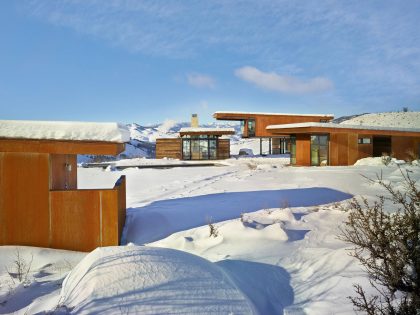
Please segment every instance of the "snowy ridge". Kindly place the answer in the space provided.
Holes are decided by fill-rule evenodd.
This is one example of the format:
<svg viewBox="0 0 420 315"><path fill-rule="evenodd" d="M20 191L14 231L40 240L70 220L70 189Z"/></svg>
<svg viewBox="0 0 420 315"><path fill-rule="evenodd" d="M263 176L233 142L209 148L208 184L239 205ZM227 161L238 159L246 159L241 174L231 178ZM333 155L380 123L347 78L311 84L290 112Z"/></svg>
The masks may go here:
<svg viewBox="0 0 420 315"><path fill-rule="evenodd" d="M118 123L110 122L106 123L90 122L53 121L38 121L0 120L0 138L27 139L63 140L92 141L101 141L122 143L130 141L130 133L125 125Z"/></svg>

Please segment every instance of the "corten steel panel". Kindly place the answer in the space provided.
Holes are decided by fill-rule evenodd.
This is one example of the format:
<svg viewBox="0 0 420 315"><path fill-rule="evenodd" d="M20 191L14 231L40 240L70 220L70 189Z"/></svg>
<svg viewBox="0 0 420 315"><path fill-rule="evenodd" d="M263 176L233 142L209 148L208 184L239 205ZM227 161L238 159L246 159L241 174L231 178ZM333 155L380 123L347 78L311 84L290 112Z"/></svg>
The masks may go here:
<svg viewBox="0 0 420 315"><path fill-rule="evenodd" d="M373 144L372 135L360 134L358 135L358 139L365 138L369 138L370 140L370 144L358 144L358 159L366 158L368 157L372 157L373 153Z"/></svg>
<svg viewBox="0 0 420 315"><path fill-rule="evenodd" d="M340 166L348 165L348 134L337 134L338 152L338 164L336 165L342 165Z"/></svg>
<svg viewBox="0 0 420 315"><path fill-rule="evenodd" d="M354 133L349 133L348 136L348 158L347 165L353 165L358 159L359 154L358 147L358 135Z"/></svg>
<svg viewBox="0 0 420 315"><path fill-rule="evenodd" d="M204 131L186 132L179 132L180 136L189 135L189 136L200 135L214 135L218 136L229 135L234 135L235 133L235 131L208 131L202 130Z"/></svg>
<svg viewBox="0 0 420 315"><path fill-rule="evenodd" d="M329 136L329 165L333 166L338 165L338 134L334 133L331 133Z"/></svg>
<svg viewBox="0 0 420 315"><path fill-rule="evenodd" d="M118 229L118 244L121 244L121 238L126 219L126 178L124 175L120 177L119 185L114 188L118 190L118 218L119 222Z"/></svg>
<svg viewBox="0 0 420 315"><path fill-rule="evenodd" d="M101 231L101 235L100 246L110 246L119 244L119 223L118 194L118 190L109 190L107 191L103 191L100 193L101 197L102 213Z"/></svg>
<svg viewBox="0 0 420 315"><path fill-rule="evenodd" d="M308 134L299 134L297 135L296 136L296 165L303 166L310 166L310 135Z"/></svg>
<svg viewBox="0 0 420 315"><path fill-rule="evenodd" d="M230 158L230 140L228 139L219 139L218 142L218 159L226 159Z"/></svg>
<svg viewBox="0 0 420 315"><path fill-rule="evenodd" d="M116 155L125 150L125 143L120 143L92 141L69 141L47 140L12 139L0 138L0 152L27 152L44 153L67 154L85 154L108 155Z"/></svg>
<svg viewBox="0 0 420 315"><path fill-rule="evenodd" d="M102 220L101 207L101 190L69 190L65 191L50 191L51 213L51 243L50 247L72 250L83 251L90 251L101 245L101 224Z"/></svg>
<svg viewBox="0 0 420 315"><path fill-rule="evenodd" d="M391 139L392 153L395 158L399 159L408 160L410 157L409 151L411 150L411 151L415 152L417 151L415 147L416 140L415 138L397 137L392 137Z"/></svg>
<svg viewBox="0 0 420 315"><path fill-rule="evenodd" d="M182 159L182 139L178 138L172 138L168 139L156 139L156 158L158 159L165 158L163 157L178 159Z"/></svg>
<svg viewBox="0 0 420 315"><path fill-rule="evenodd" d="M49 185L49 158L48 154L31 153L0 153L0 245L23 245L44 247L48 247L49 215L49 205L48 201Z"/></svg>
<svg viewBox="0 0 420 315"><path fill-rule="evenodd" d="M50 157L50 189L54 190L67 189L77 189L77 155L51 154ZM67 164L70 165L70 169L66 167Z"/></svg>

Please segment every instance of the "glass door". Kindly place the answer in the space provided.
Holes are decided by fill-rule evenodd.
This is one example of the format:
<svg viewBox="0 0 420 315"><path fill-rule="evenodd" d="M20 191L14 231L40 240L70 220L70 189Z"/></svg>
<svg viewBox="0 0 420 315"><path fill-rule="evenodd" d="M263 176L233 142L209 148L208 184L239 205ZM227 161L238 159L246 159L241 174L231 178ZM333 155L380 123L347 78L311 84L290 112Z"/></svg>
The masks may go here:
<svg viewBox="0 0 420 315"><path fill-rule="evenodd" d="M248 125L248 137L254 137L255 135L255 120L253 119L249 119L247 123Z"/></svg>
<svg viewBox="0 0 420 315"><path fill-rule="evenodd" d="M311 165L314 166L324 165L328 165L328 154L329 148L328 144L329 142L328 135L311 135L311 147L310 151L311 157Z"/></svg>
<svg viewBox="0 0 420 315"><path fill-rule="evenodd" d="M290 163L293 165L297 164L296 163L296 136L290 136L290 143L289 141L290 149Z"/></svg>

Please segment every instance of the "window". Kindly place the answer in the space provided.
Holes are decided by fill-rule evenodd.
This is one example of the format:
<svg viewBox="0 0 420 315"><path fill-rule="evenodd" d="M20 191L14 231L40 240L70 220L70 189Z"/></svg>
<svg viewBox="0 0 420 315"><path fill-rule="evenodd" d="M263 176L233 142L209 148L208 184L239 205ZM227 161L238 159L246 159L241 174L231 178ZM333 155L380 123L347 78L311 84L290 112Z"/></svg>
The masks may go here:
<svg viewBox="0 0 420 315"><path fill-rule="evenodd" d="M358 144L371 144L371 138L359 138L358 140Z"/></svg>
<svg viewBox="0 0 420 315"><path fill-rule="evenodd" d="M190 138L184 138L182 142L182 151L184 160L200 160L217 159L217 141L218 141L216 136L194 136Z"/></svg>
<svg viewBox="0 0 420 315"><path fill-rule="evenodd" d="M248 125L248 137L254 137L255 135L255 120L253 119L249 119L247 123Z"/></svg>
<svg viewBox="0 0 420 315"><path fill-rule="evenodd" d="M296 163L296 136L292 135L291 137L290 135L290 160L292 165L295 165Z"/></svg>
<svg viewBox="0 0 420 315"><path fill-rule="evenodd" d="M321 123L328 123L329 120L325 119L321 119L320 122Z"/></svg>
<svg viewBox="0 0 420 315"><path fill-rule="evenodd" d="M311 165L314 166L324 165L328 165L328 144L329 138L328 140L328 135L311 135Z"/></svg>

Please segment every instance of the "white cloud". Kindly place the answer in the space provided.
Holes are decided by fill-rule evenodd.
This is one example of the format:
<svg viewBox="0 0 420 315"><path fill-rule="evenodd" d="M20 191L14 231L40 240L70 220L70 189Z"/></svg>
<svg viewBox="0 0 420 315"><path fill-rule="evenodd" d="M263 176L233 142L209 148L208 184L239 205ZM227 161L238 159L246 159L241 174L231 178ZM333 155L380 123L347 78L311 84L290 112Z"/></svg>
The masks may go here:
<svg viewBox="0 0 420 315"><path fill-rule="evenodd" d="M215 80L211 77L207 75L196 73L189 73L191 74L187 74L187 82L192 86L200 88L214 88L215 86Z"/></svg>
<svg viewBox="0 0 420 315"><path fill-rule="evenodd" d="M329 79L322 77L317 77L307 80L302 80L295 77L278 74L274 72L264 72L254 67L248 66L235 69L235 75L243 80L251 83L263 89L276 91L284 93L290 93L301 94L325 91L329 90L333 88L333 84Z"/></svg>

